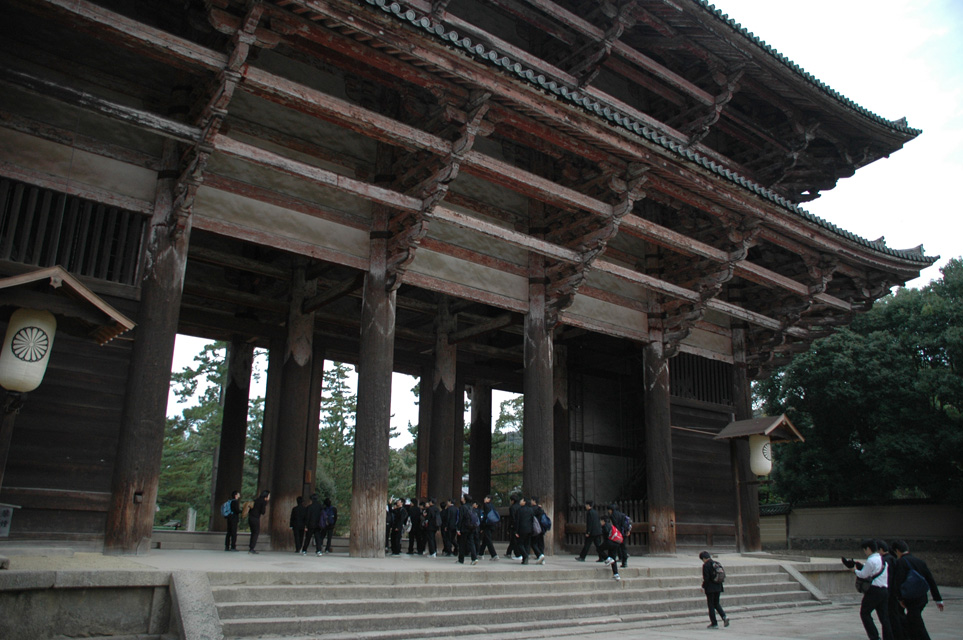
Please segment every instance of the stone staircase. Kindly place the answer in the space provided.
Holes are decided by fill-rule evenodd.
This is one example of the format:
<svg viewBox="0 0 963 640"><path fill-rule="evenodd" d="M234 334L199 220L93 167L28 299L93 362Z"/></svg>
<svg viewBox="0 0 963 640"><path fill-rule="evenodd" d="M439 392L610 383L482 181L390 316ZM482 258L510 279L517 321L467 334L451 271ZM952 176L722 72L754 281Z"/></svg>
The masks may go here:
<svg viewBox="0 0 963 640"><path fill-rule="evenodd" d="M613 581L609 569L599 566L574 569L554 569L547 567L499 567L500 571L467 566L464 571L436 571L329 573L321 572L279 573L209 573L214 599L225 638L269 638L334 640L441 638L480 635L517 639L536 637L547 632L554 636L587 632L586 625L606 624L631 629L707 620L705 598L700 588L701 568L622 568L622 582ZM730 617L756 611L820 605L814 596L777 565L728 566L723 605Z"/></svg>

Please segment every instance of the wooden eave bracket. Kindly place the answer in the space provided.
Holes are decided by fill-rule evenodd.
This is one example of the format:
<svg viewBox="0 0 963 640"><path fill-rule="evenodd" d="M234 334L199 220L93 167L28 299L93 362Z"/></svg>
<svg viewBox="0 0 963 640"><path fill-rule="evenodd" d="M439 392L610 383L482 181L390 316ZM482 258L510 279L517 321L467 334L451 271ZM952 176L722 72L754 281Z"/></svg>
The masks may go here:
<svg viewBox="0 0 963 640"><path fill-rule="evenodd" d="M91 337L102 346L119 335L134 328L136 324L97 295L68 272L61 266L57 265L6 278L0 279L0 290L11 289L18 287L33 288L44 280L49 280L49 286L54 289L53 294L67 296L77 308L77 316L66 313L72 317L84 318L92 308L103 320L92 327L86 337Z"/></svg>

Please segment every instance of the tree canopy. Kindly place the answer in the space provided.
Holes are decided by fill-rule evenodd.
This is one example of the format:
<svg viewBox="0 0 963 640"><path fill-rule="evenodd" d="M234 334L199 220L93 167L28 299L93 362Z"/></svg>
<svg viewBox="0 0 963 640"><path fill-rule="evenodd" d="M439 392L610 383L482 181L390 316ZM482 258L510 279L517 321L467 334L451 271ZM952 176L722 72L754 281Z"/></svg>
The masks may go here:
<svg viewBox="0 0 963 640"><path fill-rule="evenodd" d="M757 401L766 415L787 414L807 441L776 447L772 492L777 498L795 502L928 498L963 504L963 312L963 261L954 258L943 269L941 278L919 289L901 289L877 302L869 312L854 317L852 325L814 342L808 352L796 356L790 364L754 385Z"/></svg>

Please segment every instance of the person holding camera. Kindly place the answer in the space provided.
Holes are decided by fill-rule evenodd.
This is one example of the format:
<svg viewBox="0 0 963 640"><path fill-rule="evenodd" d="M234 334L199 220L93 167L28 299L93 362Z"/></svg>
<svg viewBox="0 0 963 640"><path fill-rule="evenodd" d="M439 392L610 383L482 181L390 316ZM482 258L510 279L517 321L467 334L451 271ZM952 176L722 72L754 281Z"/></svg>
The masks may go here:
<svg viewBox="0 0 963 640"><path fill-rule="evenodd" d="M869 640L880 640L880 636L871 615L874 611L880 623L883 635L883 640L890 640L894 638L889 616L888 568L880 556L877 543L874 539L865 539L859 544L867 558L865 563L859 563L851 559L842 558L843 564L848 568L854 568L857 578L868 581L868 586L863 593L860 609L860 617Z"/></svg>

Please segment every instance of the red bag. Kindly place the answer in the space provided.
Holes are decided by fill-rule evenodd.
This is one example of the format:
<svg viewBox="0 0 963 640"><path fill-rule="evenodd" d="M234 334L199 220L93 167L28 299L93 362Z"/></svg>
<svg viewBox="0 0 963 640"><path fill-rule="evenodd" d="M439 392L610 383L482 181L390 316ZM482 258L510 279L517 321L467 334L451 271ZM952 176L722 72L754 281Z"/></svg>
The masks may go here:
<svg viewBox="0 0 963 640"><path fill-rule="evenodd" d="M609 540L617 544L621 544L624 538L621 532L615 526L611 526L610 531L608 537Z"/></svg>

